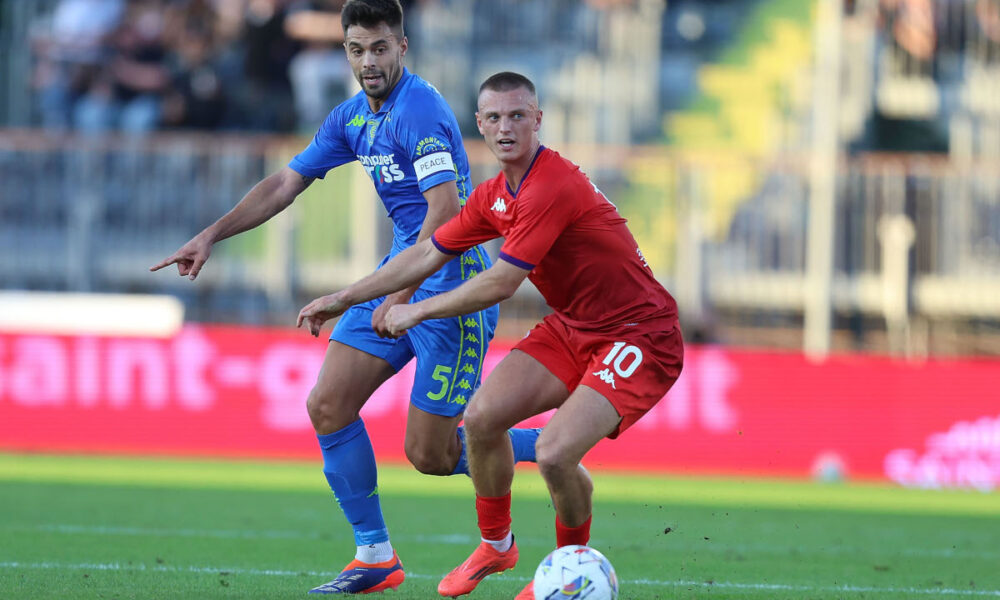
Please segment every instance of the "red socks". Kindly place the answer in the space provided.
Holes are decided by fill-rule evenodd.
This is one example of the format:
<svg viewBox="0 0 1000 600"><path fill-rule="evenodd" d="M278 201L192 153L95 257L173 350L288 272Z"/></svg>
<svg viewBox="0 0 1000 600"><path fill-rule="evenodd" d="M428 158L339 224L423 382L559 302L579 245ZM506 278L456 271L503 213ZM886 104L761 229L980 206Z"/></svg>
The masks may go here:
<svg viewBox="0 0 1000 600"><path fill-rule="evenodd" d="M506 496L494 497L486 497L476 496L476 508L482 539L494 541L503 540L510 531L511 519L511 496L509 492Z"/></svg>
<svg viewBox="0 0 1000 600"><path fill-rule="evenodd" d="M590 528L592 520L592 514L585 522L578 526L574 527L568 527L561 522L558 516L556 518L556 529L557 547L561 547L569 545L585 545L589 542L590 532Z"/></svg>
<svg viewBox="0 0 1000 600"><path fill-rule="evenodd" d="M476 496L476 507L479 529L484 540L498 541L504 539L510 531L511 519L511 494L498 497L488 497ZM589 542L592 514L581 524L575 527L569 527L563 524L557 515L555 522L557 547L561 547L569 545L585 545Z"/></svg>

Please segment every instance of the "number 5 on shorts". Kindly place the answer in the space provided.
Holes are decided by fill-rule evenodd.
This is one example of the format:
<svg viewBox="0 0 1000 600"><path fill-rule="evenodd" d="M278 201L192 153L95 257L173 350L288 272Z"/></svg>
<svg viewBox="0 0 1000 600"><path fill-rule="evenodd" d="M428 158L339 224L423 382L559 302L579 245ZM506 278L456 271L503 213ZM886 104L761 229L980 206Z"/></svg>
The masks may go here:
<svg viewBox="0 0 1000 600"><path fill-rule="evenodd" d="M441 400L446 394L450 382L448 376L452 373L452 368L440 364L436 366L431 378L441 383L441 386L439 391L435 393L427 392L427 398L431 400Z"/></svg>

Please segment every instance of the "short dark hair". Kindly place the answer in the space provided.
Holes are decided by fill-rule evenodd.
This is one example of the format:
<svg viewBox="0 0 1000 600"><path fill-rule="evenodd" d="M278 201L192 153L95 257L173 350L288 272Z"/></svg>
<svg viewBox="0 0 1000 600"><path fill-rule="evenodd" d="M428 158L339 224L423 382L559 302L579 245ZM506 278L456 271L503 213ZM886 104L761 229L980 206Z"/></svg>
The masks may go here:
<svg viewBox="0 0 1000 600"><path fill-rule="evenodd" d="M403 11L399 0L348 0L343 7L341 13L342 26L345 34L350 26L357 25L367 28L375 28L381 23L385 23L401 41L404 35L403 20Z"/></svg>
<svg viewBox="0 0 1000 600"><path fill-rule="evenodd" d="M479 95L485 90L501 92L509 91L521 88L526 88L532 95L536 95L535 85L528 78L520 74L513 72L505 71L493 75L486 79L481 85L479 89Z"/></svg>

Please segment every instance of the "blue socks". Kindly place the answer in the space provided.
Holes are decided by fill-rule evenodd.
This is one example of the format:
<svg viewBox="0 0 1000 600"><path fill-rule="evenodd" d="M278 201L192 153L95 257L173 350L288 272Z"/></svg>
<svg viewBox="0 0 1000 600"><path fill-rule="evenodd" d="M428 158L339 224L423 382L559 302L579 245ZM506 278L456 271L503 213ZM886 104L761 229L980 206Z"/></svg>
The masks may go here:
<svg viewBox="0 0 1000 600"><path fill-rule="evenodd" d="M377 485L377 471L373 449L363 422L360 418L347 426L330 434L317 435L324 462L323 472L337 500L353 529L357 546L366 546L388 541L389 537L382 513ZM512 442L515 462L535 462L535 444L541 429L512 429L507 432ZM453 473L469 475L466 448L464 427L458 427L458 436L462 443L461 454Z"/></svg>
<svg viewBox="0 0 1000 600"><path fill-rule="evenodd" d="M354 531L356 545L360 546L389 541L388 533L383 517L378 496L376 463L372 446L363 422L360 418L348 426L329 434L317 435L324 461L324 473L332 490Z"/></svg>
<svg viewBox="0 0 1000 600"><path fill-rule="evenodd" d="M533 428L531 429L511 429L507 431L512 443L515 462L536 462L535 444L542 428ZM465 437L464 426L459 426L457 432L462 445L460 457L452 474L462 474L469 475Z"/></svg>

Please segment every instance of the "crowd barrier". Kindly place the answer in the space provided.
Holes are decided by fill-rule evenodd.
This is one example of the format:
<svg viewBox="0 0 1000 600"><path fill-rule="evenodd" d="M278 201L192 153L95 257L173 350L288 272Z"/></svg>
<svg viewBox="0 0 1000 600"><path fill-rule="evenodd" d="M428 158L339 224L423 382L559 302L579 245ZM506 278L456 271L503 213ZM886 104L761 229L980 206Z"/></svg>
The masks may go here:
<svg viewBox="0 0 1000 600"><path fill-rule="evenodd" d="M1000 359L937 360L917 363L878 357L835 356L814 364L799 354L689 346L681 379L659 404L617 440L603 440L584 460L591 469L628 469L744 476L840 477L894 481L906 486L993 489L1000 483L1000 404L996 387ZM325 343L297 330L188 324L168 338L117 337L0 332L0 450L20 452L68 452L307 459L320 461L304 404L323 358ZM403 437L412 370L412 364L382 386L362 411L379 460L404 462ZM505 356L511 344L496 342L483 361L487 373ZM544 424L547 414L528 420L531 425Z"/></svg>

